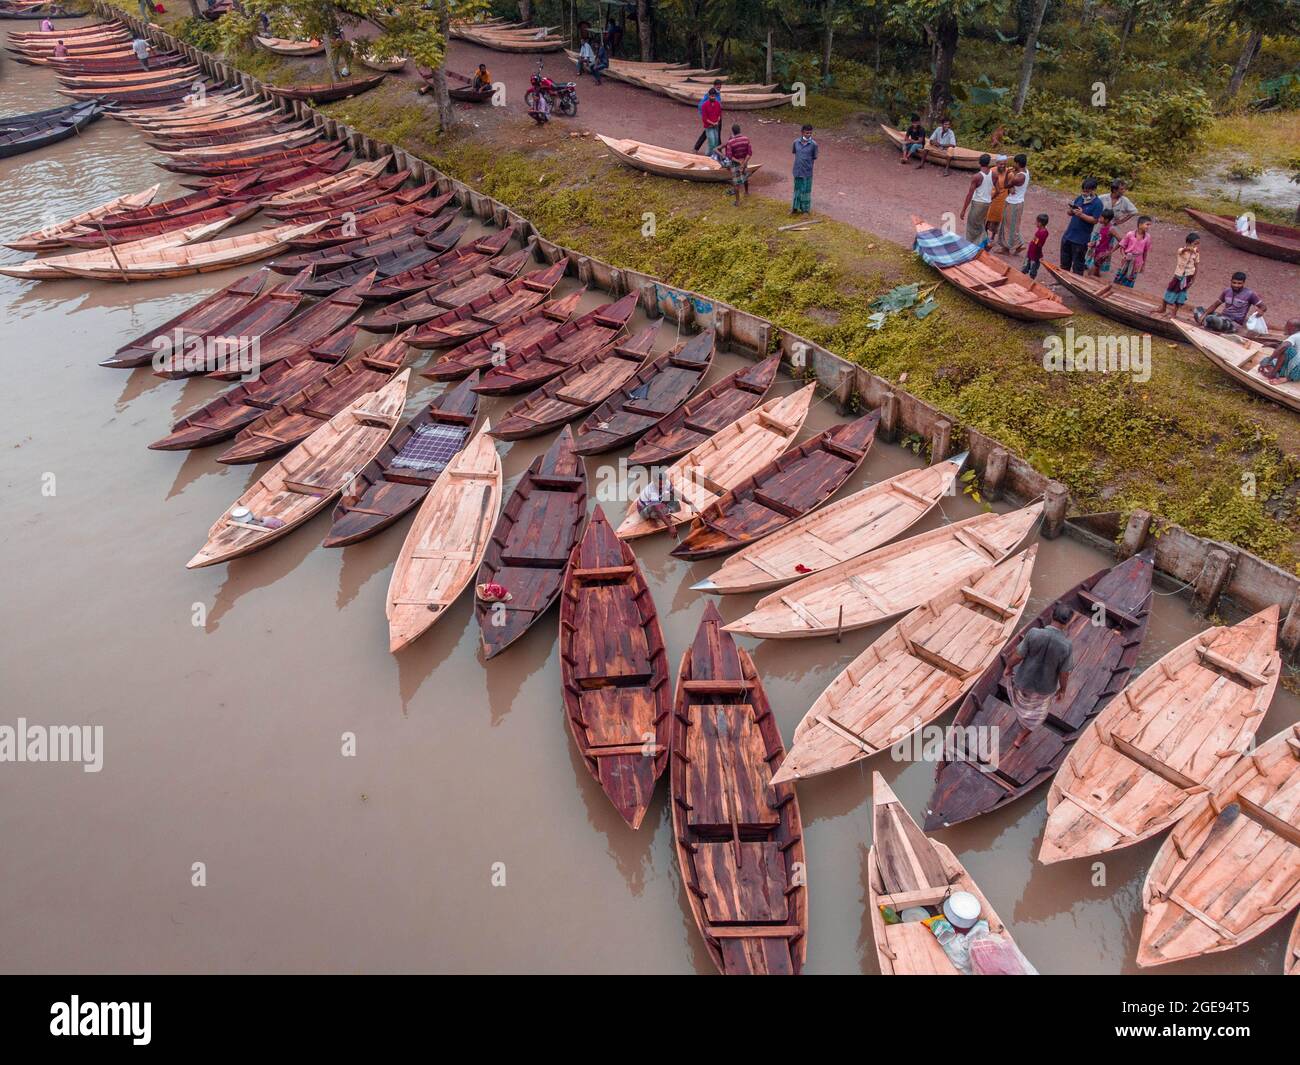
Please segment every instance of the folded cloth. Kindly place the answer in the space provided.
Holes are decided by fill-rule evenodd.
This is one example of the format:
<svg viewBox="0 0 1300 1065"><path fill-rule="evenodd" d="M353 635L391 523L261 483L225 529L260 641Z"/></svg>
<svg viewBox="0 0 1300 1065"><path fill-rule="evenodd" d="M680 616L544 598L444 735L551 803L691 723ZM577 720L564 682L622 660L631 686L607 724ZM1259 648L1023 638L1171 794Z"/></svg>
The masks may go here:
<svg viewBox="0 0 1300 1065"><path fill-rule="evenodd" d="M462 426L432 424L417 427L391 462L391 467L425 471L423 470L441 471L461 448L468 431Z"/></svg>
<svg viewBox="0 0 1300 1065"><path fill-rule="evenodd" d="M937 267L949 267L961 265L976 258L982 249L980 245L970 243L955 233L947 233L935 227L918 232L913 249L930 265Z"/></svg>
<svg viewBox="0 0 1300 1065"><path fill-rule="evenodd" d="M476 592L479 599L485 602L508 602L512 600L512 594L503 586L495 581L477 585Z"/></svg>

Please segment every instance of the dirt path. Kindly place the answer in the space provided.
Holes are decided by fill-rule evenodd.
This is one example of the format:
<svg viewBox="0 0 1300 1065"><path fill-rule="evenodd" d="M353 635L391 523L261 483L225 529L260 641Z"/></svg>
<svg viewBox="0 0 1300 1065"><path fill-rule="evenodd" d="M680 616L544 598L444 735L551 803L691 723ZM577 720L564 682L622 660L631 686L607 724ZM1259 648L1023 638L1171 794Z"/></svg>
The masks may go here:
<svg viewBox="0 0 1300 1065"><path fill-rule="evenodd" d="M938 168L915 169L898 165L898 154L878 135L855 125L816 134L820 148L814 184L813 210L909 247L914 237L909 217L913 212L938 224L944 211L959 212L970 174L955 170L946 178ZM551 125L559 131L577 127L690 151L700 128L694 109L650 92L608 79L599 86L585 76L579 80L580 111L576 119L555 118ZM1300 271L1295 266L1235 249L1209 234L1202 234L1202 263L1193 301L1207 304L1219 295L1234 270L1243 270L1268 307L1270 327L1280 330L1288 317L1300 315ZM791 196L790 147L802 122L796 108L771 111L724 113L724 130L736 120L753 142L757 160L767 164L752 182L752 193L788 202ZM523 96L539 57L501 53L456 40L450 42L449 68L468 74L482 61L507 88L505 115L496 108L497 120L526 121ZM1175 217L1155 222L1153 254L1136 287L1158 297L1168 280L1175 250L1193 227L1190 219ZM1066 196L1031 184L1021 227L1023 236L1032 233L1034 216L1043 211L1051 216L1047 259L1057 262L1057 244L1064 225ZM557 81L574 80L573 66L561 52L543 55L546 73ZM480 122L492 120L482 105L460 105ZM1129 194L1141 211L1143 207L1139 189Z"/></svg>

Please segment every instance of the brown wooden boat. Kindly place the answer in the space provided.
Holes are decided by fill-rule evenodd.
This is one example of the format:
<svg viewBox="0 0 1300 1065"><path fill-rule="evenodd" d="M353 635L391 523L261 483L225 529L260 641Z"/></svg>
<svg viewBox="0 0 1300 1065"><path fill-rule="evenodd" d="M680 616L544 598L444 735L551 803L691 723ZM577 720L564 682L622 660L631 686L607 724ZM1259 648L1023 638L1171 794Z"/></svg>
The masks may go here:
<svg viewBox="0 0 1300 1065"><path fill-rule="evenodd" d="M327 194L286 206L267 209L268 216L290 221L302 222L324 217L340 218L346 212L356 215L353 224L378 207L389 205L405 206L427 197L436 184L431 181L410 190L401 188L411 175L409 170L400 170L389 174L383 174L354 188L341 196Z"/></svg>
<svg viewBox="0 0 1300 1065"><path fill-rule="evenodd" d="M236 361L241 351L247 351L250 357L247 361L258 365L260 374L260 346L262 338L292 317L301 307L306 297L300 287L309 277L305 270L297 276L267 287L257 298L207 329L190 331L186 326L180 334L174 333L170 350L157 355L152 361L155 375L169 379L179 379L213 372L226 362Z"/></svg>
<svg viewBox="0 0 1300 1065"><path fill-rule="evenodd" d="M578 428L576 450L583 455L603 453L629 444L679 407L700 386L712 363L715 347L715 333L708 330L679 343L641 368L616 392L599 405Z"/></svg>
<svg viewBox="0 0 1300 1065"><path fill-rule="evenodd" d="M836 425L814 436L781 455L695 516L680 543L670 553L676 558L693 561L734 550L758 540L805 515L835 494L859 468L873 443L880 416L879 410L852 422Z"/></svg>
<svg viewBox="0 0 1300 1065"><path fill-rule="evenodd" d="M308 139L298 135L307 128L302 120L292 121L280 116L228 130L201 130L184 133L174 133L160 139L148 139L149 146L166 154L174 154L183 151L195 151L206 148L215 151L222 151L228 146L238 145L245 147L256 140L262 140L268 143L283 143L290 146L296 141L301 142Z"/></svg>
<svg viewBox="0 0 1300 1065"><path fill-rule="evenodd" d="M491 329L449 351L430 367L421 372L421 376L433 380L455 380L472 371L482 371L492 367L497 356L526 348L538 338L550 335L558 324L567 321L574 313L585 291L584 286L558 299L546 302Z"/></svg>
<svg viewBox="0 0 1300 1065"><path fill-rule="evenodd" d="M118 229L128 228L144 223L165 220L228 204L247 201L209 190L199 190L157 203L134 209L117 212L94 221L92 225L83 227L83 231L93 233L102 227L111 233ZM256 183L256 174L250 174L239 179L232 189L235 194Z"/></svg>
<svg viewBox="0 0 1300 1065"><path fill-rule="evenodd" d="M1021 320L1038 321L1069 317L1073 312L1048 288L983 250L973 259L955 267L935 267L945 279L975 300L996 311ZM918 234L935 229L915 214L912 219Z"/></svg>
<svg viewBox="0 0 1300 1065"><path fill-rule="evenodd" d="M444 75L449 83L448 92L451 99L463 102L478 103L486 102L492 98L494 90L491 85L475 88L470 77L459 73L444 69ZM426 82L433 72L429 70L427 78L424 70L419 70L421 76Z"/></svg>
<svg viewBox="0 0 1300 1065"><path fill-rule="evenodd" d="M388 276L399 276L412 268L432 261L454 250L470 224L467 220L428 236L416 235L405 239L385 249L331 269L315 271L313 277L304 287L308 293L321 296L330 294L355 283L364 276L372 275L371 280L360 293L363 299L372 299L376 285ZM449 214L443 221L443 225L449 223L457 217Z"/></svg>
<svg viewBox="0 0 1300 1065"><path fill-rule="evenodd" d="M560 576L563 590L560 615L560 659L565 716L575 742L589 772L630 827L639 828L653 796L656 782L667 766L671 729L669 669L663 636L653 598L631 549L615 537L601 507L597 504L585 533L572 551Z"/></svg>
<svg viewBox="0 0 1300 1065"><path fill-rule="evenodd" d="M779 370L780 356L774 355L754 365L734 372L663 416L646 431L627 458L630 464L646 466L663 465L680 459L715 433L758 407L764 400Z"/></svg>
<svg viewBox="0 0 1300 1065"><path fill-rule="evenodd" d="M813 574L882 546L924 517L944 495L950 494L966 457L965 453L933 465L903 472L812 512L731 556L711 577L690 586L695 590L729 594L767 590Z"/></svg>
<svg viewBox="0 0 1300 1065"><path fill-rule="evenodd" d="M1175 321L1176 327L1213 365L1239 384L1254 392L1294 411L1300 412L1300 383L1281 378L1271 379L1264 377L1259 371L1260 362L1271 355L1276 346L1262 344L1257 341L1229 334L1216 333L1190 323Z"/></svg>
<svg viewBox="0 0 1300 1065"><path fill-rule="evenodd" d="M943 714L968 690L1011 638L1028 601L1036 544L994 566L989 565L911 612L883 634L834 678L795 728L792 747L776 779L780 782L801 780L853 764L899 743Z"/></svg>
<svg viewBox="0 0 1300 1065"><path fill-rule="evenodd" d="M481 394L501 395L519 392L538 387L603 346L620 334L636 309L639 294L631 292L617 300L600 306L581 316L556 326L550 333L528 346L515 350L485 373L477 389Z"/></svg>
<svg viewBox="0 0 1300 1065"><path fill-rule="evenodd" d="M411 344L422 349L460 344L537 306L549 298L565 273L566 263L560 262L509 281L500 283L480 296L458 305L427 321L411 333Z"/></svg>
<svg viewBox="0 0 1300 1065"><path fill-rule="evenodd" d="M316 203L321 196L351 193L384 173L392 162L392 155L386 155L376 160L365 162L339 173L276 195L266 201L267 208L294 207L306 203Z"/></svg>
<svg viewBox="0 0 1300 1065"><path fill-rule="evenodd" d="M694 641L683 656L678 673L671 738L671 803L674 838L684 891L711 958L722 974L798 974L805 964L808 926L807 868L798 798L791 785L771 783L785 757L780 732L752 659L722 628L722 620L712 602L706 604Z"/></svg>
<svg viewBox="0 0 1300 1065"><path fill-rule="evenodd" d="M948 826L1003 807L1045 783L1058 769L1071 746L1102 708L1123 688L1135 664L1146 634L1152 595L1153 562L1146 551L1114 567L1094 574L1051 603L1012 640L965 696L954 719L954 728L974 729L998 744L997 752L962 751L950 745L938 767L925 822L928 830ZM1073 614L1065 629L1073 645L1074 663L1066 690L1053 699L1044 724L1026 735L1010 702L1006 661L1027 631L1051 624L1052 612L1057 603L1068 606Z"/></svg>
<svg viewBox="0 0 1300 1065"><path fill-rule="evenodd" d="M510 600L488 602L476 596L476 609L485 660L499 654L535 624L558 599L570 555L582 536L587 516L587 486L584 462L574 454L572 433L565 427L547 451L533 460L506 501L478 572L477 588L494 582L508 589Z"/></svg>
<svg viewBox="0 0 1300 1065"><path fill-rule="evenodd" d="M810 383L791 394L774 398L714 434L661 474L671 486L681 508L669 517L672 527L686 522L771 462L794 442L802 427L814 395L814 384ZM662 532L669 527L641 514L634 498L618 530L620 537L630 539Z"/></svg>
<svg viewBox="0 0 1300 1065"><path fill-rule="evenodd" d="M985 513L857 555L805 577L762 598L749 613L727 625L729 631L766 639L792 639L833 635L873 625L910 610L1008 557L1039 520L1044 506L1039 502L1006 514Z"/></svg>
<svg viewBox="0 0 1300 1065"><path fill-rule="evenodd" d="M461 248L398 274L376 281L363 294L371 300L391 300L411 294L501 254L514 236L516 227L512 225L496 234L480 238Z"/></svg>
<svg viewBox="0 0 1300 1065"><path fill-rule="evenodd" d="M77 276L74 269L107 263L116 267L118 260L130 255L153 252L181 246L188 242L205 240L233 223L229 218L218 221L189 226L163 234L147 237L115 247L80 251L0 266L0 274L28 280L46 280L63 279Z"/></svg>
<svg viewBox="0 0 1300 1065"><path fill-rule="evenodd" d="M373 332L385 332L421 324L451 309L472 301L516 278L522 269L534 261L529 247L498 256L451 274L444 280L432 283L428 288L369 314L362 322L363 327Z"/></svg>
<svg viewBox="0 0 1300 1065"><path fill-rule="evenodd" d="M159 183L139 192L123 195L36 231L24 234L12 241L5 242L4 246L21 251L43 251L63 246L63 235L80 231L93 225L99 219L123 210L137 209L151 202L161 188Z"/></svg>
<svg viewBox="0 0 1300 1065"><path fill-rule="evenodd" d="M941 912L944 900L956 891L967 892L979 899L982 919L988 922L990 934L1009 939L1011 935L983 892L947 846L924 835L879 772L872 773L873 828L872 845L868 853L868 907L881 975L961 975L928 926L919 920L886 924L881 909L887 907L896 913L921 906L933 915Z"/></svg>
<svg viewBox="0 0 1300 1065"><path fill-rule="evenodd" d="M263 134L243 138L234 141L193 147L157 148L172 161L217 162L273 149L277 151L294 149L306 145L314 144L324 138L324 131L313 126L296 132Z"/></svg>
<svg viewBox="0 0 1300 1065"><path fill-rule="evenodd" d="M643 365L654 344L659 329L656 322L633 337L607 343L531 393L508 410L492 433L499 439L510 440L535 436L555 429L589 412L633 377Z"/></svg>
<svg viewBox="0 0 1300 1065"><path fill-rule="evenodd" d="M223 158L213 161L205 161L181 159L170 159L155 161L156 165L173 172L211 177L228 176L252 169L264 169L292 162L301 162L321 155L324 150L342 146L337 142L317 142L293 149Z"/></svg>
<svg viewBox="0 0 1300 1065"><path fill-rule="evenodd" d="M474 374L445 391L414 415L385 445L378 455L357 475L334 508L332 525L322 545L326 547L340 547L359 542L387 528L420 503L451 459L466 445L478 412L479 398L472 390L478 374Z"/></svg>
<svg viewBox="0 0 1300 1065"><path fill-rule="evenodd" d="M1241 945L1281 921L1300 903L1300 724L1285 727L1237 763L1218 791L1203 798L1196 810L1183 818L1160 846L1143 886L1144 919L1137 954L1138 965L1149 966L1215 953Z"/></svg>
<svg viewBox="0 0 1300 1065"><path fill-rule="evenodd" d="M405 402L409 372L396 377L380 391L363 394L270 469L227 510L210 529L207 543L186 565L190 569L213 565L257 551L292 531L328 505L346 485L356 470L371 460L393 432Z"/></svg>
<svg viewBox="0 0 1300 1065"><path fill-rule="evenodd" d="M1234 219L1184 207L1185 212L1211 232L1229 244L1259 255L1292 263L1300 263L1300 228L1257 221L1255 238L1237 232Z"/></svg>
<svg viewBox="0 0 1300 1065"><path fill-rule="evenodd" d="M297 393L266 411L256 420L240 429L230 446L217 457L217 461L227 465L250 464L270 458L298 444L361 394L380 389L403 369L412 351L401 334L393 339L373 345L328 370L318 379Z"/></svg>
<svg viewBox="0 0 1300 1065"><path fill-rule="evenodd" d="M980 168L979 160L983 152L976 150L957 146L952 149L951 168L972 171ZM924 149L926 161L938 164L945 164L948 160L948 151L931 147L928 142ZM890 141L901 149L905 136L904 131L881 123L880 129Z"/></svg>
<svg viewBox="0 0 1300 1065"><path fill-rule="evenodd" d="M1206 794L1216 793L1240 757L1251 749L1281 675L1277 638L1279 607L1275 605L1234 626L1216 626L1191 637L1147 669L1102 710L1091 727L1069 751L1051 785L1039 860L1046 863L1110 852L1155 836L1198 807Z"/></svg>
<svg viewBox="0 0 1300 1065"><path fill-rule="evenodd" d="M93 230L85 234L69 234L63 242L70 247L91 249L123 244L147 237L168 233L191 226L229 219L232 226L249 218L260 209L256 203L219 204L220 205L188 213L100 231Z"/></svg>
<svg viewBox="0 0 1300 1065"><path fill-rule="evenodd" d="M732 180L732 171L711 157L693 152L681 151L631 139L617 138L596 134L597 139L601 141L618 160L636 169L660 176L702 182L728 182ZM760 163L749 167L750 175L762 168Z"/></svg>
<svg viewBox="0 0 1300 1065"><path fill-rule="evenodd" d="M497 518L501 494L501 462L489 433L491 423L485 422L479 432L450 460L422 502L406 538L391 577L386 603L391 654L401 651L439 620L476 574Z"/></svg>
<svg viewBox="0 0 1300 1065"><path fill-rule="evenodd" d="M427 199L428 186L422 186L417 189L390 194L359 209L350 205L343 209L357 212L354 219L327 226L309 237L296 241L293 248L304 252L339 246L360 239L365 239L390 230L407 221L433 218L443 213L453 194ZM289 220L298 221L309 213L321 218L319 212L305 212L301 215L295 215ZM346 195L339 203L346 202Z"/></svg>
<svg viewBox="0 0 1300 1065"><path fill-rule="evenodd" d="M270 265L276 272L287 274L309 267L325 270L355 263L366 257L389 249L405 238L416 236L430 236L445 229L457 219L455 209L431 212L425 205L419 203L380 209L377 218L367 221L363 214L355 224L355 232L343 236L338 225L328 226L294 242L295 254L282 256ZM326 235L320 242L315 239L322 234Z"/></svg>
<svg viewBox="0 0 1300 1065"><path fill-rule="evenodd" d="M323 84L287 87L268 86L271 92L286 99L309 101L317 104L331 102L357 95L374 88L384 81L387 75L382 73L374 76Z"/></svg>

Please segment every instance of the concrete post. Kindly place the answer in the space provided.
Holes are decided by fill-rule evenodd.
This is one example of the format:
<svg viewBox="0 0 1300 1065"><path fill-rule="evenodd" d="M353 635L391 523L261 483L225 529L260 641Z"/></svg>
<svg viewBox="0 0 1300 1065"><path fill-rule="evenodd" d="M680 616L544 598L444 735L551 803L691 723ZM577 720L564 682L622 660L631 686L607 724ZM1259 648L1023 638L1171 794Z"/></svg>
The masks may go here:
<svg viewBox="0 0 1300 1065"><path fill-rule="evenodd" d="M855 372L851 369L845 368L840 371L837 385L835 389L834 396L838 412L842 415L850 413L854 392Z"/></svg>
<svg viewBox="0 0 1300 1065"><path fill-rule="evenodd" d="M932 427L931 442L931 462L940 462L949 457L951 446L952 423L945 419L937 419Z"/></svg>
<svg viewBox="0 0 1300 1065"><path fill-rule="evenodd" d="M900 404L897 395L892 391L887 391L882 398L880 409L881 417L877 435L887 442L893 442L897 439L899 428Z"/></svg>
<svg viewBox="0 0 1300 1065"><path fill-rule="evenodd" d="M1215 547L1208 553L1200 574L1196 579L1192 603L1193 612L1205 617L1214 611L1223 592L1229 582L1235 561L1235 553L1221 547Z"/></svg>
<svg viewBox="0 0 1300 1065"><path fill-rule="evenodd" d="M1281 627L1279 631L1279 646L1285 656L1293 659L1300 648L1300 592L1293 599L1286 613Z"/></svg>
<svg viewBox="0 0 1300 1065"><path fill-rule="evenodd" d="M1140 509L1134 511L1129 517L1117 556L1120 561L1126 560L1139 552L1146 542L1152 521L1152 513Z"/></svg>
<svg viewBox="0 0 1300 1065"><path fill-rule="evenodd" d="M1042 529L1042 535L1047 539L1055 539L1062 532L1069 501L1068 488L1059 482L1050 480L1044 494L1044 511Z"/></svg>
<svg viewBox="0 0 1300 1065"><path fill-rule="evenodd" d="M1008 468L1009 458L1008 452L1003 447L996 447L989 453L981 481L981 494L987 501L996 502L1002 498L1005 479Z"/></svg>

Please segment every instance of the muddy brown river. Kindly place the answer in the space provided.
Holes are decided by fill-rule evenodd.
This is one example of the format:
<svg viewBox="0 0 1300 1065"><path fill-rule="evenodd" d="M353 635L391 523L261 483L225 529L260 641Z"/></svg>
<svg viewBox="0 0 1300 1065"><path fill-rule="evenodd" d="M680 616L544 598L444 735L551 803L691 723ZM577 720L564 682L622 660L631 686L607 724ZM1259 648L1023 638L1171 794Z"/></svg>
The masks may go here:
<svg viewBox="0 0 1300 1065"><path fill-rule="evenodd" d="M485 668L469 595L400 657L387 653L386 584L410 519L355 547L322 550L329 512L262 552L223 567L185 571L212 523L263 468L220 466L214 448L183 454L147 450L175 419L218 392L216 381L175 381L96 365L122 343L239 275L233 272L136 284L0 281L5 386L0 395L0 562L5 572L0 723L103 726L102 771L71 764L0 763L0 968L13 972L513 972L706 973L714 971L689 913L673 853L664 779L642 829L630 831L580 763L562 715L554 614ZM1036 864L1047 788L1005 809L943 833L1042 973L1135 973L1141 885L1159 840L1114 853L1099 863ZM877 969L866 908L865 859L871 836L870 770L880 769L919 821L933 780L933 764L893 762L887 754L799 786L811 885L808 973L874 973ZM0 163L0 218L7 238L162 179L160 199L181 190L136 133L106 118L74 140ZM881 627L832 639L749 645L786 738L828 680L880 633ZM704 600L688 587L716 565L678 563L663 535L634 543L659 609L673 665L693 636ZM1042 541L1027 616L1109 560L1075 541ZM1290 918L1243 947L1160 972L1279 973ZM1142 667L1203 626L1168 585L1157 594ZM0 75L0 113L54 106L53 76L6 60ZM900 447L878 443L845 493L922 462ZM501 446L507 490L551 437ZM1300 717L1298 700L1280 691L1258 733L1264 739ZM916 531L978 512L969 498L948 498ZM829 402L816 403L805 436L837 420ZM416 377L408 412L441 388ZM723 597L726 618L742 615L756 596ZM742 363L729 354L716 360L710 381ZM676 340L673 324L661 322L656 351ZM594 496L604 462L587 461ZM484 403L495 422L509 401ZM616 522L625 504L605 501ZM588 292L583 310L606 299Z"/></svg>

